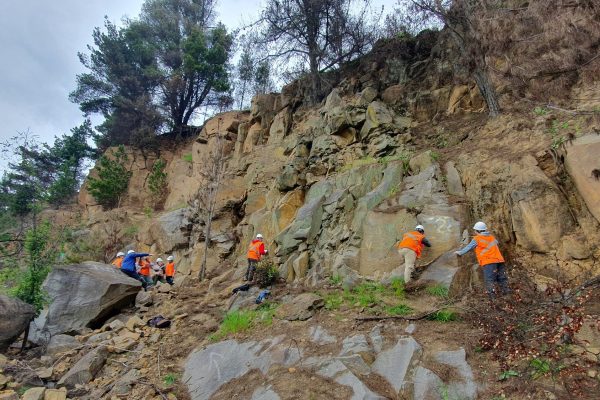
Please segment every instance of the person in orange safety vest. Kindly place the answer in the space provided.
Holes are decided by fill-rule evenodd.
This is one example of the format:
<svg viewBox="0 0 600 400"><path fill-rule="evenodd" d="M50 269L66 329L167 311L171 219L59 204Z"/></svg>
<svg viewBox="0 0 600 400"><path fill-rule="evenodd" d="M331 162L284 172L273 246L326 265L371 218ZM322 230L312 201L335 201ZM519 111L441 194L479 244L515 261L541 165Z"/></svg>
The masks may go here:
<svg viewBox="0 0 600 400"><path fill-rule="evenodd" d="M397 246L399 255L404 258L404 277L405 283L409 283L412 278L412 272L414 271L416 259L420 257L424 246L431 247L431 244L424 234L424 227L421 225L417 225L414 231L408 232L404 234L402 239Z"/></svg>
<svg viewBox="0 0 600 400"><path fill-rule="evenodd" d="M504 295L510 293L505 268L504 259L498 247L498 242L495 237L488 232L486 224L480 221L475 224L473 228L477 233L468 245L462 249L455 252L456 255L461 256L474 249L479 265L483 268L484 284L490 299L494 299L496 291L495 285L498 284L501 294Z"/></svg>
<svg viewBox="0 0 600 400"><path fill-rule="evenodd" d="M248 265L244 281L252 281L258 263L263 255L267 254L267 251L264 246L263 237L260 233L256 235L256 239L253 240L250 245L247 253Z"/></svg>
<svg viewBox="0 0 600 400"><path fill-rule="evenodd" d="M166 280L170 285L174 285L175 266L174 262L174 258L172 255L167 258L168 263L165 268L165 272Z"/></svg>
<svg viewBox="0 0 600 400"><path fill-rule="evenodd" d="M119 268L120 270L125 254L122 252L118 252L116 256L116 257L111 264L117 268Z"/></svg>
<svg viewBox="0 0 600 400"><path fill-rule="evenodd" d="M144 257L140 257L138 265L139 265L139 272L138 272L140 276L147 284L148 286L153 285L153 281L151 277L150 268L151 270L151 264L150 260L148 256Z"/></svg>

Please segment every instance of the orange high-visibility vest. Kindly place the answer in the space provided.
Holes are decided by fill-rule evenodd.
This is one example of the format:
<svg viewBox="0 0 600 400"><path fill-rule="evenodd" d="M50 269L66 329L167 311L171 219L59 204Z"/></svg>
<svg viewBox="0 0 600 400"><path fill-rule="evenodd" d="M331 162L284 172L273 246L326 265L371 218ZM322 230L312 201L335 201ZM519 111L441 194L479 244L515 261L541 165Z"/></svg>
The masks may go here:
<svg viewBox="0 0 600 400"><path fill-rule="evenodd" d="M260 250L262 243L261 241L257 241L250 244L249 249L247 254L247 258L249 259L258 261L261 257Z"/></svg>
<svg viewBox="0 0 600 400"><path fill-rule="evenodd" d="M165 275L168 277L173 277L175 272L175 267L174 262L170 262L166 264L165 271Z"/></svg>
<svg viewBox="0 0 600 400"><path fill-rule="evenodd" d="M118 268L122 268L121 267L123 260L124 257L117 257L112 263L112 265Z"/></svg>
<svg viewBox="0 0 600 400"><path fill-rule="evenodd" d="M403 235L403 239L402 240L397 247L400 248L407 248L415 251L418 259L421 254L422 250L424 246L423 246L422 242L425 237L426 236L417 231L413 231L407 233Z"/></svg>
<svg viewBox="0 0 600 400"><path fill-rule="evenodd" d="M145 276L150 276L150 262L143 260L141 260L140 263L140 269L139 274Z"/></svg>
<svg viewBox="0 0 600 400"><path fill-rule="evenodd" d="M477 235L472 238L476 241L477 245L475 249L476 256L479 264L482 266L494 263L501 263L505 261L499 250L498 243L494 236L488 235Z"/></svg>

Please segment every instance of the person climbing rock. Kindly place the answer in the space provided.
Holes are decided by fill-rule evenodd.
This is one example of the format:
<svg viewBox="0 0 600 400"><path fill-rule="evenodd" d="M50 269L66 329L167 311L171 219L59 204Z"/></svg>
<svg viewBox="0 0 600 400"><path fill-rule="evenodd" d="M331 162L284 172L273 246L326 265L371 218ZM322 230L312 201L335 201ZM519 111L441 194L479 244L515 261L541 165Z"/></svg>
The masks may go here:
<svg viewBox="0 0 600 400"><path fill-rule="evenodd" d="M152 268L153 274L152 279L153 285L156 285L159 281L163 283L165 282L165 266L164 262L162 258L157 258L155 263L152 264Z"/></svg>
<svg viewBox="0 0 600 400"><path fill-rule="evenodd" d="M456 256L461 256L474 249L479 265L483 268L484 284L488 295L492 301L495 297L496 291L495 285L498 284L502 295L510 293L510 289L508 285L508 281L505 270L505 261L498 247L498 242L494 236L489 232L486 224L480 221L475 224L473 228L476 232L476 234L467 246L455 252Z"/></svg>
<svg viewBox="0 0 600 400"><path fill-rule="evenodd" d="M116 256L116 257L111 264L117 268L121 268L122 263L125 255L123 252L118 252Z"/></svg>
<svg viewBox="0 0 600 400"><path fill-rule="evenodd" d="M145 292L147 289L147 282L137 273L136 268L136 259L141 257L152 256L148 253L137 253L133 250L129 250L123 260L121 267L121 271L128 276L141 282Z"/></svg>
<svg viewBox="0 0 600 400"><path fill-rule="evenodd" d="M260 260L263 254L264 255L268 253L264 246L263 237L260 233L256 235L256 237L251 243L247 255L248 265L244 281L252 281L256 270L257 264Z"/></svg>
<svg viewBox="0 0 600 400"><path fill-rule="evenodd" d="M404 234L402 240L397 244L398 253L404 260L404 276L405 284L408 284L412 279L412 272L414 271L416 259L420 258L424 246L431 247L431 244L424 234L424 227L421 225L417 225L414 231L408 232Z"/></svg>
<svg viewBox="0 0 600 400"><path fill-rule="evenodd" d="M174 262L174 258L171 254L171 256L168 256L167 260L168 262L165 268L165 274L166 280L168 284L172 285L174 284L175 266Z"/></svg>

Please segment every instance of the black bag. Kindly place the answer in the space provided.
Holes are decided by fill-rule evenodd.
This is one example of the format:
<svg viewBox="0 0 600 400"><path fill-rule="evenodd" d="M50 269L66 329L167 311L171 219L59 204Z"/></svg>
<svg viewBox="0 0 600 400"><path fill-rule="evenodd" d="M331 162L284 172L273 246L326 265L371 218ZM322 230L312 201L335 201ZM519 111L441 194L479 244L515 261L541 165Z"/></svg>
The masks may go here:
<svg viewBox="0 0 600 400"><path fill-rule="evenodd" d="M165 318L161 315L158 315L148 320L147 325L151 327L160 328L162 329L167 328L171 326L171 321Z"/></svg>

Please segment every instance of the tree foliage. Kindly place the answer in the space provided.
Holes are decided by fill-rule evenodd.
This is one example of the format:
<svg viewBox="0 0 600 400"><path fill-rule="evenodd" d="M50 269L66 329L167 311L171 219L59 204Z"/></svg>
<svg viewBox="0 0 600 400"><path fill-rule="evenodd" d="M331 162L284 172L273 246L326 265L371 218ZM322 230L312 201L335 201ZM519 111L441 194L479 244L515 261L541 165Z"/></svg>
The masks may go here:
<svg viewBox="0 0 600 400"><path fill-rule="evenodd" d="M85 114L99 113L106 119L99 127L100 134L95 140L101 149L118 144L129 144L145 148L156 146L155 135L167 126L173 130L180 131L191 123L199 107L213 101L217 95L229 89L229 77L227 63L231 53L232 39L222 24L213 24L215 0L146 0L138 20L126 20L123 27L119 27L107 20L103 30L96 28L93 34L94 45L88 46L89 54L79 54L80 60L88 71L77 76L77 88L70 94L71 100L79 104Z"/></svg>
<svg viewBox="0 0 600 400"><path fill-rule="evenodd" d="M256 67L255 64L255 60L251 54L249 46L246 46L242 52L237 67L237 74L239 83L238 90L239 103L238 108L243 110L245 96L248 90L254 79L255 71Z"/></svg>
<svg viewBox="0 0 600 400"><path fill-rule="evenodd" d="M107 208L112 208L119 205L121 197L127 189L131 175L131 171L129 171L126 165L128 157L123 146L119 146L117 150L112 152L110 156L104 155L101 157L95 169L97 174L97 178L92 176L88 177L88 190L98 203Z"/></svg>
<svg viewBox="0 0 600 400"><path fill-rule="evenodd" d="M166 195L168 190L167 185L167 174L165 171L166 166L166 162L161 159L157 159L154 163L151 171L148 177L148 186L151 193L153 197L153 201L155 205L160 203L164 199Z"/></svg>
<svg viewBox="0 0 600 400"><path fill-rule="evenodd" d="M360 1L350 0L268 0L261 14L260 24L262 29L258 42L269 46L269 56L281 59L285 59L287 63L295 61L300 63L301 69L308 70L310 77L312 102L316 101L322 96L320 72L326 71L367 52L376 38L374 26L367 20L371 3L367 0Z"/></svg>

